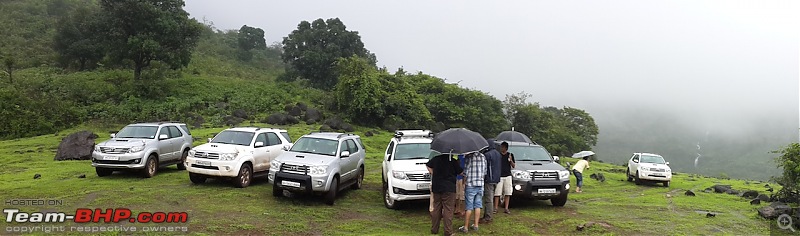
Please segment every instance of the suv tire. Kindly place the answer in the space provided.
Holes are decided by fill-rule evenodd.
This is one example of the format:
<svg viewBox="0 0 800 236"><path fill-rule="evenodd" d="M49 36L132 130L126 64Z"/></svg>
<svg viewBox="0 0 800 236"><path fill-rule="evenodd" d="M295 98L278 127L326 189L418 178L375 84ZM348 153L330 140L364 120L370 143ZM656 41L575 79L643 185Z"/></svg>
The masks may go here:
<svg viewBox="0 0 800 236"><path fill-rule="evenodd" d="M362 188L364 176L365 175L364 171L364 167L363 166L359 168L358 176L355 178L357 178L355 183L350 187L355 190L360 189Z"/></svg>
<svg viewBox="0 0 800 236"><path fill-rule="evenodd" d="M338 190L339 184L339 180L338 176L335 176L331 182L331 185L329 191L325 194L324 198L325 204L330 205L334 205L335 200Z"/></svg>
<svg viewBox="0 0 800 236"><path fill-rule="evenodd" d="M113 169L104 168L100 167L96 167L96 172L99 177L103 177L108 176L113 174Z"/></svg>
<svg viewBox="0 0 800 236"><path fill-rule="evenodd" d="M662 183L664 187L669 187L670 185L670 181L666 181Z"/></svg>
<svg viewBox="0 0 800 236"><path fill-rule="evenodd" d="M197 184L201 184L205 183L207 178L205 176L193 173L189 173L189 177L192 183Z"/></svg>
<svg viewBox="0 0 800 236"><path fill-rule="evenodd" d="M634 177L634 181L636 185L641 185L642 183L641 179L639 177L639 171L637 170L635 175Z"/></svg>
<svg viewBox="0 0 800 236"><path fill-rule="evenodd" d="M250 185L252 178L252 169L249 164L245 164L244 163L240 169L238 176L233 180L235 181L234 185L239 188L244 188Z"/></svg>
<svg viewBox="0 0 800 236"><path fill-rule="evenodd" d="M384 200L384 204L387 209L392 209L397 210L395 209L400 209L401 202L391 199L389 192L388 185L388 183L384 182L382 186L382 193Z"/></svg>
<svg viewBox="0 0 800 236"><path fill-rule="evenodd" d="M180 170L184 170L186 169L185 162L188 155L188 151L189 151L188 149L183 151L180 161L177 165L177 169Z"/></svg>
<svg viewBox="0 0 800 236"><path fill-rule="evenodd" d="M630 174L630 170L629 167L626 171L627 180L628 182L632 182L633 181L633 177Z"/></svg>
<svg viewBox="0 0 800 236"><path fill-rule="evenodd" d="M159 166L158 164L158 160L156 156L151 154L147 159L147 161L144 168L141 173L144 178L150 178L154 176L157 172Z"/></svg>
<svg viewBox="0 0 800 236"><path fill-rule="evenodd" d="M552 198L550 199L551 203L553 206L562 207L566 204L568 198L568 194L563 194L563 195L556 198Z"/></svg>
<svg viewBox="0 0 800 236"><path fill-rule="evenodd" d="M277 182L275 182L272 187L272 195L275 197L282 197L283 195L283 189L279 188Z"/></svg>

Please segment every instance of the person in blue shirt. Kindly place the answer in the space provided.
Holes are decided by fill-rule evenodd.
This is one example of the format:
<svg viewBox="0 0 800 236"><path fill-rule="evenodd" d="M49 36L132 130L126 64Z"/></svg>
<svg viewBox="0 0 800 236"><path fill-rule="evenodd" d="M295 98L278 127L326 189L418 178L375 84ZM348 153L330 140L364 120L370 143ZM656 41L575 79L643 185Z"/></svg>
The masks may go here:
<svg viewBox="0 0 800 236"><path fill-rule="evenodd" d="M462 217L465 213L466 208L465 201L465 191L466 187L465 184L464 175L463 173L457 176L456 189L456 204L454 214L458 217ZM465 168L465 156L461 153L458 157L459 165L462 170Z"/></svg>
<svg viewBox="0 0 800 236"><path fill-rule="evenodd" d="M491 223L493 220L494 209L493 196L497 185L500 181L501 165L501 153L496 148L495 140L491 139L486 139L489 145L486 150L483 151L487 164L487 170L485 179L483 200L484 212L483 210L484 215L481 219L481 223Z"/></svg>

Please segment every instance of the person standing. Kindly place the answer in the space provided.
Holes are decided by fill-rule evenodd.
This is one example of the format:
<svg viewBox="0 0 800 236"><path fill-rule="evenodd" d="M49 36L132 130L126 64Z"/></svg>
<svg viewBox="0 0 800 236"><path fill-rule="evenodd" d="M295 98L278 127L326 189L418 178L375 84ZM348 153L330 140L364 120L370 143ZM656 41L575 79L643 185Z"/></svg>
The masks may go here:
<svg viewBox="0 0 800 236"><path fill-rule="evenodd" d="M573 175L576 177L576 193L580 193L582 192L581 188L583 184L583 172L584 170L590 168L589 163L588 161L591 156L585 156L587 157L583 157L583 159L578 161L572 168Z"/></svg>
<svg viewBox="0 0 800 236"><path fill-rule="evenodd" d="M487 171L486 160L484 156L481 152L476 152L468 155L465 160L465 176L464 180L466 185L465 190L465 205L466 209L464 226L459 228L460 232L466 233L470 230L474 231L478 231L480 214L483 207L482 200L484 192L483 186L485 181L485 176ZM474 218L474 223L469 225L473 211L475 213Z"/></svg>
<svg viewBox="0 0 800 236"><path fill-rule="evenodd" d="M433 198L434 208L431 212L431 218L432 222L431 231L432 234L438 234L441 221L443 221L445 235L449 236L454 234L452 223L455 200L456 184L456 176L464 172L457 161L452 159L450 154L442 154L434 157L428 161L426 165L428 170L431 175L431 191Z"/></svg>
<svg viewBox="0 0 800 236"><path fill-rule="evenodd" d="M496 187L494 194L495 196L494 209L494 213L496 213L499 206L500 197L503 197L504 203L504 213L510 214L509 205L510 198L512 194L512 182L511 169L515 168L515 161L513 153L508 152L509 143L503 141L500 148L501 160L501 166L500 181Z"/></svg>
<svg viewBox="0 0 800 236"><path fill-rule="evenodd" d="M454 214L458 217L464 216L465 210L465 184L464 175L457 175L456 190L456 201L455 210ZM458 155L458 163L463 170L465 167L465 159L463 154Z"/></svg>
<svg viewBox="0 0 800 236"><path fill-rule="evenodd" d="M495 188L500 181L501 163L501 156L500 152L496 150L496 145L495 141L491 139L486 139L489 145L484 154L487 165L487 171L484 183L484 193L483 198L484 214L481 219L481 223L491 223L493 220L494 209L496 209L493 202L495 190Z"/></svg>

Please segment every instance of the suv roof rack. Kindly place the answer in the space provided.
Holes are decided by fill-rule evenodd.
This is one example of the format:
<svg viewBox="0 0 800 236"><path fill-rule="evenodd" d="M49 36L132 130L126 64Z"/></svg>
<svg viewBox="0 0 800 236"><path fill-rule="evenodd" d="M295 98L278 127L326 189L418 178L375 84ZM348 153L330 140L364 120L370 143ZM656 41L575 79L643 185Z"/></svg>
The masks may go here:
<svg viewBox="0 0 800 236"><path fill-rule="evenodd" d="M349 133L341 133L343 134L339 134L337 137L337 138L341 138L347 136L355 136L355 134Z"/></svg>
<svg viewBox="0 0 800 236"><path fill-rule="evenodd" d="M402 137L406 136L415 137L430 137L430 138L434 137L435 133L430 130L397 130L393 136L399 140L403 138Z"/></svg>

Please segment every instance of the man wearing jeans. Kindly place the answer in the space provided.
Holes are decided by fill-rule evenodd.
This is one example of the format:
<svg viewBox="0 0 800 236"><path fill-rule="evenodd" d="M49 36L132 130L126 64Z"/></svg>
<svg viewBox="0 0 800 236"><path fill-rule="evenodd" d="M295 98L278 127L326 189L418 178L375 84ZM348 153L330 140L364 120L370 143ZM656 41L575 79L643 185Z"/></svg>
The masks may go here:
<svg viewBox="0 0 800 236"><path fill-rule="evenodd" d="M462 173L463 170L458 163L457 160L453 160L449 154L442 154L432 158L426 165L428 170L431 175L431 189L434 208L431 212L432 225L431 230L431 234L438 234L441 221L444 220L445 235L449 236L454 234L452 227L453 212L455 203L456 181L456 176Z"/></svg>
<svg viewBox="0 0 800 236"><path fill-rule="evenodd" d="M487 165L487 171L484 183L484 196L483 198L484 214L480 221L482 223L490 223L493 221L494 209L493 197L494 197L495 188L500 181L501 163L501 154L496 149L496 145L495 140L487 139L489 145L484 154Z"/></svg>
<svg viewBox="0 0 800 236"><path fill-rule="evenodd" d="M479 228L479 221L482 205L484 179L487 171L486 160L483 154L478 151L467 156L465 160L465 176L464 180L466 185L465 192L465 201L466 205L465 222L464 226L460 227L459 231L466 233L470 230L477 231ZM471 226L469 225L471 216L474 211L475 213L474 222Z"/></svg>

